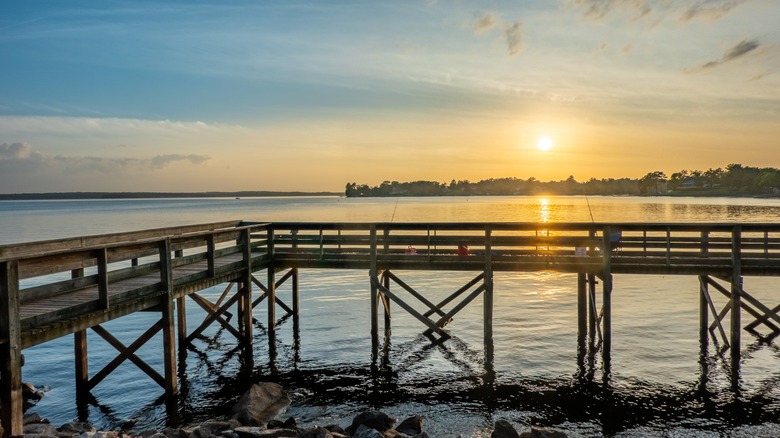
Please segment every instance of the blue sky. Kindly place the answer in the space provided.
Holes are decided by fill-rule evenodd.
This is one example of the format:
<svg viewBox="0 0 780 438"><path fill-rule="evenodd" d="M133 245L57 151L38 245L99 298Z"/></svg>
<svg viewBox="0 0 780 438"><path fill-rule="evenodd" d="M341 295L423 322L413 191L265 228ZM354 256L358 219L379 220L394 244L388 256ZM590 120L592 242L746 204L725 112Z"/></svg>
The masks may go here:
<svg viewBox="0 0 780 438"><path fill-rule="evenodd" d="M780 1L770 0L614 0L329 2L5 1L0 8L0 192L70 191L339 190L349 181L377 184L383 181L473 179L509 176L547 180L639 176L653 170L707 169L737 162L748 165L780 167ZM549 152L536 148L543 136L555 145Z"/></svg>

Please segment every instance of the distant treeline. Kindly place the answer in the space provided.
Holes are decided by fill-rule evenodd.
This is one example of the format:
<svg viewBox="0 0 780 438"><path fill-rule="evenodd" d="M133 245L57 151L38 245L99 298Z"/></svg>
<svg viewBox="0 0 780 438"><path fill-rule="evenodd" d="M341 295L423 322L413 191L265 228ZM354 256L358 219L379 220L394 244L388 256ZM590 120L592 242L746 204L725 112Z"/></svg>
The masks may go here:
<svg viewBox="0 0 780 438"><path fill-rule="evenodd" d="M592 178L584 182L579 182L572 176L560 181L540 181L533 177L522 179L513 177L482 180L475 182L464 180L453 180L447 184L433 181L416 181L410 182L384 181L380 185L372 187L366 184L346 183L345 196L350 197L416 196L510 195L533 195L540 194L563 195L648 195L743 196L780 196L780 170L775 168L761 168L730 164L723 169L693 170L682 170L667 177L665 173L660 171L653 171L640 178L600 179Z"/></svg>
<svg viewBox="0 0 780 438"><path fill-rule="evenodd" d="M128 199L159 198L203 198L226 197L263 197L286 196L339 196L343 193L331 192L309 192L253 191L225 192L212 191L214 192L77 192L41 193L0 194L0 200L83 200L106 199Z"/></svg>

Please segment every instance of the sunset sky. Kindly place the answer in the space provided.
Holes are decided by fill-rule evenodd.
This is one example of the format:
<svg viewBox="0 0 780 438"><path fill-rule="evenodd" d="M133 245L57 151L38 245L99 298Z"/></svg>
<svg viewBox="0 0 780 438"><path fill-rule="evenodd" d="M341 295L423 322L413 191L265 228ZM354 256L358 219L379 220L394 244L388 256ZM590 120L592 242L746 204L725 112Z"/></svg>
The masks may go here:
<svg viewBox="0 0 780 438"><path fill-rule="evenodd" d="M541 180L638 177L655 170L705 169L735 163L763 167L780 167L780 0L709 0L345 1L49 1L5 0L0 3L0 193L78 191L342 190L349 181L374 185L386 180L434 180L536 177Z"/></svg>

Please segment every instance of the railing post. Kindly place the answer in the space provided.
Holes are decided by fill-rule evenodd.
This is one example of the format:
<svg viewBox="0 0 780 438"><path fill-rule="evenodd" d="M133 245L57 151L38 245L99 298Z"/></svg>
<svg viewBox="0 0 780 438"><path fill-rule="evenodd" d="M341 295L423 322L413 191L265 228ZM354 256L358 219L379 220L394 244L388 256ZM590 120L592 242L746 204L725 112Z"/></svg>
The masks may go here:
<svg viewBox="0 0 780 438"><path fill-rule="evenodd" d="M20 315L18 265L17 261L0 262L0 337L8 342L0 344L0 404L2 408L0 412L4 436L21 436L23 432L22 368Z"/></svg>
<svg viewBox="0 0 780 438"><path fill-rule="evenodd" d="M732 230L732 264L731 287L731 331L730 335L731 339L731 349L730 353L731 359L732 385L737 385L739 378L739 373L741 350L741 309L742 285L743 281L742 277L741 256L741 234L742 230L740 225L735 225Z"/></svg>
<svg viewBox="0 0 780 438"><path fill-rule="evenodd" d="M108 309L110 304L109 301L108 289L107 260L107 252L106 248L97 249L97 258L98 280L99 304L101 309Z"/></svg>
<svg viewBox="0 0 780 438"><path fill-rule="evenodd" d="M162 322L163 347L164 363L164 387L166 396L170 397L174 395L178 392L176 361L176 352L174 318L173 271L171 256L171 239L168 237L159 242L160 269L161 289L164 293L161 304L162 312L161 318Z"/></svg>

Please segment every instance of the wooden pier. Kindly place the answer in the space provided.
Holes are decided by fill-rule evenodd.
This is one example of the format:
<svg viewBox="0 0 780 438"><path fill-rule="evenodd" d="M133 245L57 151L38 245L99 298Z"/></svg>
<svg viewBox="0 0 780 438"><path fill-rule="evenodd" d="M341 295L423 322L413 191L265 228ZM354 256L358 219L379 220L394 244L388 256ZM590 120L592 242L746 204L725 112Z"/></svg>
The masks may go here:
<svg viewBox="0 0 780 438"><path fill-rule="evenodd" d="M308 268L357 269L369 272L371 336L376 358L382 312L385 328L389 328L394 305L420 320L420 330L434 342L445 342L450 336L444 327L467 305L482 295L485 343L492 343L493 273L499 271L552 271L577 274L578 348L601 351L605 370L609 369L612 334L611 300L615 274L691 275L700 278L700 341L706 345L712 339L729 354L732 379L738 382L742 330L765 339L780 335L780 305L762 303L747 292L742 279L749 276L780 276L780 224L538 223L268 223L233 221L0 246L0 355L3 359L0 380L0 407L4 436L22 435L22 350L73 333L77 393L87 393L127 359L160 384L168 397L177 394L177 336L179 350L215 321L248 347L252 346L253 309L266 301L269 336L274 337L277 308L297 318L299 314L298 270ZM403 270L474 271L475 277L442 301L434 304L395 273ZM128 347L111 335L101 324L140 311L160 312L160 319ZM87 329L98 334L118 350L118 357L92 376L87 366ZM136 350L162 330L164 370L155 370L135 355ZM205 310L208 316L199 327L189 331L185 319L187 297ZM228 285L218 302L210 302L198 292L223 283ZM293 290L290 307L276 295L277 288L289 281ZM710 291L726 296L726 305L719 310ZM235 326L228 321L232 307L236 312ZM600 301L595 287L601 283ZM743 309L750 319L745 325Z"/></svg>

